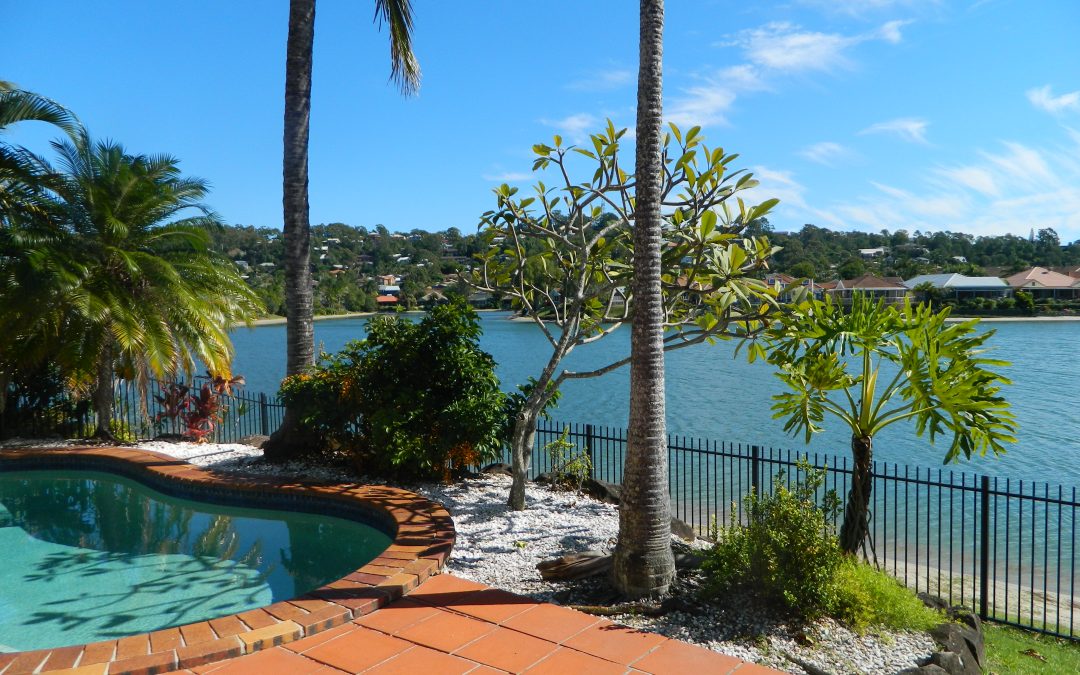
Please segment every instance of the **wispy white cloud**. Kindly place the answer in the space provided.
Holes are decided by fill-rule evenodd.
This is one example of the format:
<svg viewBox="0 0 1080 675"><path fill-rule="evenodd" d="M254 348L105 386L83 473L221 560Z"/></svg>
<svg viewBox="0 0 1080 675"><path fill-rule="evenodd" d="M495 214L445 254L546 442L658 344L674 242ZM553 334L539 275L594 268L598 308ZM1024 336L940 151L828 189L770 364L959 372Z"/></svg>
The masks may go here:
<svg viewBox="0 0 1080 675"><path fill-rule="evenodd" d="M634 71L630 69L613 68L608 70L593 72L567 85L568 89L583 91L608 91L622 88L633 83L635 75Z"/></svg>
<svg viewBox="0 0 1080 675"><path fill-rule="evenodd" d="M997 197L1000 193L997 183L992 172L986 168L975 166L963 166L951 168L941 168L934 170L945 182L945 186L956 185L970 189L991 197Z"/></svg>
<svg viewBox="0 0 1080 675"><path fill-rule="evenodd" d="M804 30L796 24L778 22L739 32L717 45L742 49L746 61L703 76L698 82L672 95L666 118L680 125L694 124L709 125L727 124L727 115L739 96L752 92L771 90L778 79L788 75L813 72L831 73L840 70L854 68L856 64L849 54L852 47L865 41L880 40L895 44L902 39L901 28L908 22L890 21L879 28L868 32L851 35Z"/></svg>
<svg viewBox="0 0 1080 675"><path fill-rule="evenodd" d="M587 138L590 133L599 130L599 121L594 115L587 113L576 113L561 119L555 120L542 119L541 123L554 128L572 142L580 142Z"/></svg>
<svg viewBox="0 0 1080 675"><path fill-rule="evenodd" d="M791 23L771 23L762 27L743 31L735 42L742 47L749 61L762 67L778 71L792 72L815 71L830 71L840 68L848 68L852 65L844 51L861 39L832 33L806 31Z"/></svg>
<svg viewBox="0 0 1080 675"><path fill-rule="evenodd" d="M1002 154L982 153L992 166L1009 179L1014 184L1018 182L1029 185L1044 184L1054 179L1054 175L1040 151L1015 142L1004 142L1007 152Z"/></svg>
<svg viewBox="0 0 1080 675"><path fill-rule="evenodd" d="M1027 91L1026 95L1031 104L1040 109L1052 114L1059 114L1065 111L1075 111L1080 110L1080 91L1072 91L1055 97L1049 84L1042 87L1034 88Z"/></svg>
<svg viewBox="0 0 1080 675"><path fill-rule="evenodd" d="M1066 242L1080 238L1080 163L1074 161L1076 143L1080 142L1079 135L1066 128L1063 145L1047 148L1037 148L1010 141L1002 141L1000 150L974 152L972 162L954 167L929 167L917 172L920 179L904 187L871 181L874 191L825 205L815 202L807 191L804 195L805 212L797 209L793 218L810 217L816 212L826 211L834 215L843 229L905 228L911 230L954 230L980 235L1029 232L1030 228L1053 227Z"/></svg>
<svg viewBox="0 0 1080 675"><path fill-rule="evenodd" d="M919 118L898 118L892 120L876 123L860 131L860 135L883 133L894 135L908 142L924 144L928 144L926 134L929 122Z"/></svg>
<svg viewBox="0 0 1080 675"><path fill-rule="evenodd" d="M719 83L688 88L677 98L665 115L667 120L681 126L703 125L703 126L727 124L726 114L732 106L737 95L734 89Z"/></svg>
<svg viewBox="0 0 1080 675"><path fill-rule="evenodd" d="M926 7L934 7L940 4L940 0L799 0L799 4L811 7L832 15L844 15L854 17L866 17L870 15L899 10L916 10Z"/></svg>
<svg viewBox="0 0 1080 675"><path fill-rule="evenodd" d="M901 29L912 21L896 20L885 22L878 30L878 36L883 40L892 44L898 44L903 41Z"/></svg>
<svg viewBox="0 0 1080 675"><path fill-rule="evenodd" d="M826 141L813 144L799 151L799 155L811 161L827 166L834 166L839 162L851 158L854 154L851 150L844 146L834 142Z"/></svg>
<svg viewBox="0 0 1080 675"><path fill-rule="evenodd" d="M501 173L486 174L482 175L483 180L490 182L509 183L526 181L532 178L530 174L519 172L505 172Z"/></svg>

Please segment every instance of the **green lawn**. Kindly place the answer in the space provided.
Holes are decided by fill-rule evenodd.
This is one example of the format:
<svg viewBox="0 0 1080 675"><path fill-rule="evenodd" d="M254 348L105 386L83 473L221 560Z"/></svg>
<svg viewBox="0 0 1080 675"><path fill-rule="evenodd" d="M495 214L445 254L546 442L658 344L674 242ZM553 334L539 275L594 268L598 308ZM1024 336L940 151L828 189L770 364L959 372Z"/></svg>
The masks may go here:
<svg viewBox="0 0 1080 675"><path fill-rule="evenodd" d="M1063 673L1080 673L1080 643L994 624L988 622L983 624L985 633L989 673L1000 675L1026 674L1041 675Z"/></svg>

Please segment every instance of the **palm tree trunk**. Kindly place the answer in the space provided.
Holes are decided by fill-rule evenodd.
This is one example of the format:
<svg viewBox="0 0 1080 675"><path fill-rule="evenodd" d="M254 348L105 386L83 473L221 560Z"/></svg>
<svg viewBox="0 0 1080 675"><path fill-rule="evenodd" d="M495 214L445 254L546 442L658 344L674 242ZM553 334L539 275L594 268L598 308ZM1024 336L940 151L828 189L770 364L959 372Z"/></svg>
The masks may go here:
<svg viewBox="0 0 1080 675"><path fill-rule="evenodd" d="M851 486L845 507L845 513L840 535L840 543L843 551L855 556L866 538L869 528L868 519L869 505L872 487L872 437L853 435L851 441L854 463Z"/></svg>
<svg viewBox="0 0 1080 675"><path fill-rule="evenodd" d="M116 441L115 437L111 431L110 424L112 419L114 384L114 371L111 344L106 343L99 356L96 368L95 385L93 396L93 401L96 418L96 429L92 437L109 441Z"/></svg>
<svg viewBox="0 0 1080 675"><path fill-rule="evenodd" d="M661 166L663 0L641 0L637 121L636 126L636 202L634 236L633 321L632 325L630 413L620 512L620 530L613 563L613 577L618 590L632 598L666 594L675 573L671 544L666 431L660 257L662 238L660 210Z"/></svg>
<svg viewBox="0 0 1080 675"><path fill-rule="evenodd" d="M283 192L287 329L287 375L295 375L314 363L313 307L312 279L310 269L310 234L308 188L308 155L315 6L315 0L291 0L290 7L287 52L284 127ZM310 437L300 431L296 411L287 408L281 425L263 447L267 458L278 460L301 454L309 447Z"/></svg>

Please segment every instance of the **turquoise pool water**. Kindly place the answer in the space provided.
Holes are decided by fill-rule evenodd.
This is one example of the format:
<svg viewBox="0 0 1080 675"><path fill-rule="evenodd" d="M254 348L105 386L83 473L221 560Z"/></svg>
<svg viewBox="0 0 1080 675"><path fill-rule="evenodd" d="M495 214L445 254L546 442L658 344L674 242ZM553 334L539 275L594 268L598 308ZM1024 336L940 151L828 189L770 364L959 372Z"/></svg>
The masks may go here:
<svg viewBox="0 0 1080 675"><path fill-rule="evenodd" d="M167 496L134 481L108 473L70 470L0 472L0 652L64 646L131 635L235 613L294 597L348 574L376 556L390 544L390 537L376 529L351 520L288 511L226 507Z"/></svg>

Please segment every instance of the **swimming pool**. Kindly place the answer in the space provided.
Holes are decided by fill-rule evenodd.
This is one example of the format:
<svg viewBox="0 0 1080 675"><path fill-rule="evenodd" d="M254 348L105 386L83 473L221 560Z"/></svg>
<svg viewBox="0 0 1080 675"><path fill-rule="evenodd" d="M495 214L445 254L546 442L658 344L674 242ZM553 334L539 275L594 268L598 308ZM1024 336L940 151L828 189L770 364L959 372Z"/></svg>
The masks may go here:
<svg viewBox="0 0 1080 675"><path fill-rule="evenodd" d="M98 470L0 470L0 651L18 651L106 640L233 614L298 596L346 575L382 553L392 541L386 532L351 519L294 511L223 506L161 493L135 480ZM292 503L289 508L304 508L304 503Z"/></svg>

